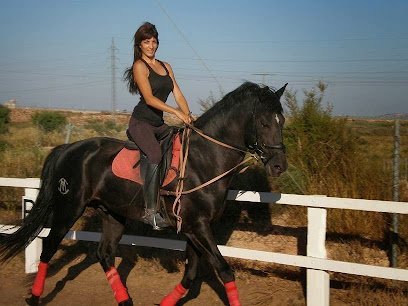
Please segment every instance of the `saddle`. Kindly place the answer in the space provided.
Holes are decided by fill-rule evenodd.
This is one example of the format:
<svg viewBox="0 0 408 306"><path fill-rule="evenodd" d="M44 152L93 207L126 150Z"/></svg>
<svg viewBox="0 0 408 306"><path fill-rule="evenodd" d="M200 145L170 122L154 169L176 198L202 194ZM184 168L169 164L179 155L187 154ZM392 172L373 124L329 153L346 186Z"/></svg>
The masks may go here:
<svg viewBox="0 0 408 306"><path fill-rule="evenodd" d="M143 185L143 174L142 176L144 162L147 162L147 158L132 139L128 131L126 131L129 140L125 142L124 146L121 150L115 157L112 163L112 172L118 177L132 181L137 183ZM161 176L160 178L161 186L163 187L171 183L174 179L178 177L179 171L179 160L181 148L180 129L171 127L158 138L160 143L163 154L162 162L159 164Z"/></svg>

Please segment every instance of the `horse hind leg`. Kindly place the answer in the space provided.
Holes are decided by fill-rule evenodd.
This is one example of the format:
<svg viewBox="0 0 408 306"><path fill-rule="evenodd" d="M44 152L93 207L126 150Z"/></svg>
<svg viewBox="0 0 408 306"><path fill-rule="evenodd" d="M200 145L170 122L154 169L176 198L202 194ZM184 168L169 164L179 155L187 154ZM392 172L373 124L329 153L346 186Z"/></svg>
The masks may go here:
<svg viewBox="0 0 408 306"><path fill-rule="evenodd" d="M133 305L126 289L115 266L115 257L117 248L125 227L125 217L113 216L112 214L104 212L102 216L102 233L101 240L98 247L97 253L97 257L104 271L108 281L111 287L118 305Z"/></svg>
<svg viewBox="0 0 408 306"><path fill-rule="evenodd" d="M80 217L83 213L85 208L80 204L77 209L73 209L70 211L61 211L56 207L53 211L53 216L49 235L43 239L43 245L37 272L31 291L31 297L26 299L27 305L38 305L40 297L44 291L45 281L47 274L50 260L55 254L61 242L69 230Z"/></svg>

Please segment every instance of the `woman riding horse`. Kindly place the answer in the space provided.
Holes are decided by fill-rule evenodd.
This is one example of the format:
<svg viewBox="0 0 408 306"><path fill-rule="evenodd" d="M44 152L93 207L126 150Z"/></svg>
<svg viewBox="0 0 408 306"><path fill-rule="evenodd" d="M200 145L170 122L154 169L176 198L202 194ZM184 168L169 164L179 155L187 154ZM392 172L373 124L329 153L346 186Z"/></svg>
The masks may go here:
<svg viewBox="0 0 408 306"><path fill-rule="evenodd" d="M148 22L146 22L139 27L134 36L134 56L133 65L125 71L125 77L131 94L139 93L141 97L140 102L136 105L130 118L128 132L131 138L138 146L143 153L147 158L147 162L145 166L144 181L145 214L143 220L144 222L153 226L153 229L158 230L168 225L162 217L157 211L160 176L159 166L162 156L160 145L157 137L170 128L164 123L163 116L164 111L175 115L185 123L191 123L192 120L187 102L182 93L177 83L172 69L170 65L155 58L156 52L159 45L158 33L155 26ZM175 100L180 108L175 108L165 103L171 91L173 93Z"/></svg>
<svg viewBox="0 0 408 306"><path fill-rule="evenodd" d="M180 230L187 237L185 273L181 281L161 302L161 306L175 305L191 286L196 276L199 259L203 258L213 267L224 284L230 305L236 306L240 304L233 271L221 254L211 231L211 224L222 215L229 186L233 176L246 156L258 156L264 165L268 175L277 176L286 170L287 165L282 135L284 120L280 99L287 85L276 91L247 82L226 96L196 120L189 142L189 153L185 170L184 191L181 195L179 217L183 220ZM124 146L124 141L103 137L84 140L54 148L45 161L41 177L42 184L35 204L19 229L13 234L0 236L0 251L1 259L6 260L16 255L35 238L46 224L51 224L49 235L43 239L43 247L37 273L28 302L32 305L37 304L42 293L49 263L67 232L83 213L86 207L102 208L103 214L102 236L97 252L98 259L114 292L115 299L119 305L131 305L132 303L126 288L121 281L114 264L115 255L118 243L124 231L126 219L141 220L144 215L143 197L141 192L142 186L131 181L117 177L113 174L111 164L113 159ZM164 196L165 214L169 218L168 222L176 224L177 218L171 213L175 195ZM62 178L68 183L68 190L63 193L58 191L59 182ZM176 190L177 180L165 187L170 191ZM218 176L220 178L207 186L205 183ZM187 192L203 184L204 187L193 192ZM210 141L202 135L207 136L216 141Z"/></svg>

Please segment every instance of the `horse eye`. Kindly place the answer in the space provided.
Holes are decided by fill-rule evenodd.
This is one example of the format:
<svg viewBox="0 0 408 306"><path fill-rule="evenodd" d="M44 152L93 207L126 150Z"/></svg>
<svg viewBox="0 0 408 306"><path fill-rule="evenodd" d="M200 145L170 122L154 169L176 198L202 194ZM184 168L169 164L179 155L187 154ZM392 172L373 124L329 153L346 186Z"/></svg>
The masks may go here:
<svg viewBox="0 0 408 306"><path fill-rule="evenodd" d="M267 123L260 121L262 122L260 122L262 127L265 128L269 127L270 125L271 124Z"/></svg>

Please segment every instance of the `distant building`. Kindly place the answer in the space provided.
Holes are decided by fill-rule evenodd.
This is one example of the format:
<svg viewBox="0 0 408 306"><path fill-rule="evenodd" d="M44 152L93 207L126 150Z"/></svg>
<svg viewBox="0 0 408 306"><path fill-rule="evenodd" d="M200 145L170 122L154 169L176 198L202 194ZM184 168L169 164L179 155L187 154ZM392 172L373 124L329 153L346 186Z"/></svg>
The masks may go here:
<svg viewBox="0 0 408 306"><path fill-rule="evenodd" d="M3 103L3 107L4 106L10 109L15 109L16 107L17 102L16 99L11 99Z"/></svg>

